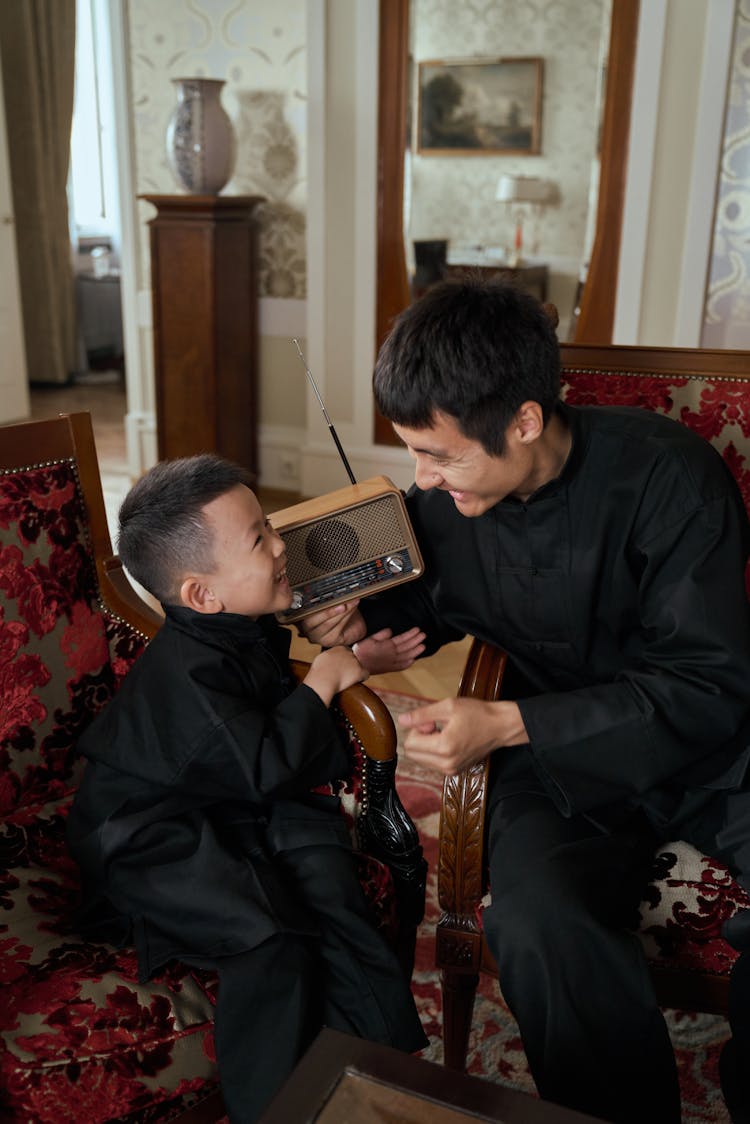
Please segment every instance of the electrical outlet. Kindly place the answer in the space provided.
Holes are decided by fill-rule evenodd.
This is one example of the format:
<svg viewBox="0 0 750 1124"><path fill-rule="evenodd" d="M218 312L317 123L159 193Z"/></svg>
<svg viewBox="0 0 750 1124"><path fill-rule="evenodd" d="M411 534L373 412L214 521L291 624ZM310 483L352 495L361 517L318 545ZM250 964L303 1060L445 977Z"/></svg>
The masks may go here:
<svg viewBox="0 0 750 1124"><path fill-rule="evenodd" d="M291 454L283 454L280 459L280 475L286 479L296 479L299 472L297 458Z"/></svg>

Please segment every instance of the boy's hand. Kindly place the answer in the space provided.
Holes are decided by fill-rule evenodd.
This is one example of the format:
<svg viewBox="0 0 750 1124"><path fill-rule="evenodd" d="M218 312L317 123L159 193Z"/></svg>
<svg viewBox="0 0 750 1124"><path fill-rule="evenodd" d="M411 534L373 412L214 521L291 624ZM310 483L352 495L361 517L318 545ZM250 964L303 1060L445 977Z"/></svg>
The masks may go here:
<svg viewBox="0 0 750 1124"><path fill-rule="evenodd" d="M415 660L425 649L425 633L416 627L394 637L391 629L384 629L353 644L353 651L359 661L366 669L369 674L403 670L411 666Z"/></svg>
<svg viewBox="0 0 750 1124"><path fill-rule="evenodd" d="M366 632L365 622L358 610L359 598L309 615L296 623L298 630L307 640L324 648L328 648L338 645L352 645L363 638Z"/></svg>
<svg viewBox="0 0 750 1124"><path fill-rule="evenodd" d="M330 705L334 695L352 685L362 681L367 677L367 672L349 647L337 646L325 650L318 654L313 661L309 671L303 682L319 696L326 706Z"/></svg>

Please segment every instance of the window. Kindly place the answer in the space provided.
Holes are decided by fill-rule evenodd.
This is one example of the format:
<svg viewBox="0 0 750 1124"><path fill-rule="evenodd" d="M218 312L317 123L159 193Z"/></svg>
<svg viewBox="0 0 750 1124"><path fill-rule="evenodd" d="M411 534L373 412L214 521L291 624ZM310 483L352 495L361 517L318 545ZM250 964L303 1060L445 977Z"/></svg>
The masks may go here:
<svg viewBox="0 0 750 1124"><path fill-rule="evenodd" d="M68 188L71 240L76 246L102 242L107 238L116 254L119 249L119 219L110 36L106 0L77 0L75 97L71 141L71 157Z"/></svg>

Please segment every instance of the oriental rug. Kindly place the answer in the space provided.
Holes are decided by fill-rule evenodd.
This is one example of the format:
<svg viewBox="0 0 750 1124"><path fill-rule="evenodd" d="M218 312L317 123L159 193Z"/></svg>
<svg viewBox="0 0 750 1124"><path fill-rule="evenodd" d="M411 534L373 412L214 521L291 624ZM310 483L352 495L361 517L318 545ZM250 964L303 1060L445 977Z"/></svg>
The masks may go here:
<svg viewBox="0 0 750 1124"><path fill-rule="evenodd" d="M420 1056L442 1065L442 1017L439 975L434 966L435 927L439 914L436 877L439 816L442 782L438 775L412 763L400 753L396 780L400 797L419 831L428 864L427 901L425 918L418 932L413 988L422 1022L430 1043ZM683 1108L683 1124L728 1124L729 1118L719 1088L718 1061L721 1047L728 1036L727 1021L717 1016L669 1010L665 1012L678 1064ZM467 1072L536 1096L515 1021L504 1003L496 981L482 975L477 994L467 1060ZM390 691L377 690L394 717L424 700Z"/></svg>

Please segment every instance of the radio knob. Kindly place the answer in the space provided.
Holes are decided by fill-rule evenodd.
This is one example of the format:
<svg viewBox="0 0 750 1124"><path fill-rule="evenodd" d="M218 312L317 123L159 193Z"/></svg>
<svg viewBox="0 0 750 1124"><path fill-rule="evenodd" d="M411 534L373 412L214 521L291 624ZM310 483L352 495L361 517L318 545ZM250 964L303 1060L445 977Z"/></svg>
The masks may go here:
<svg viewBox="0 0 750 1124"><path fill-rule="evenodd" d="M398 556L387 556L384 561L385 568L392 574L399 574L403 572L404 568L404 563L402 558Z"/></svg>
<svg viewBox="0 0 750 1124"><path fill-rule="evenodd" d="M290 608L293 610L297 610L301 608L303 604L304 600L302 593L298 591L294 591Z"/></svg>

